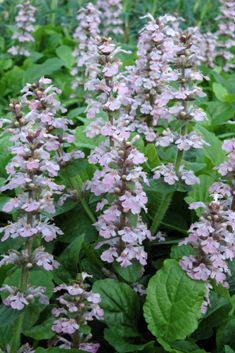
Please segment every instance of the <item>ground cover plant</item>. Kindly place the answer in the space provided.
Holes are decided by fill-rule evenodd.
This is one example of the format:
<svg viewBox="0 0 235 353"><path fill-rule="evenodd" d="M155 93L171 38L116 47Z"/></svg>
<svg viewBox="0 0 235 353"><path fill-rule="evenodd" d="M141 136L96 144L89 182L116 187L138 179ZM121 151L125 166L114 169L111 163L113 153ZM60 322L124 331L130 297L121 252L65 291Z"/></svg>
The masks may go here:
<svg viewBox="0 0 235 353"><path fill-rule="evenodd" d="M0 353L62 353L66 352L117 353L235 353L235 118L235 0L165 0L100 0L87 2L80 0L0 0L0 9L0 238Z"/></svg>

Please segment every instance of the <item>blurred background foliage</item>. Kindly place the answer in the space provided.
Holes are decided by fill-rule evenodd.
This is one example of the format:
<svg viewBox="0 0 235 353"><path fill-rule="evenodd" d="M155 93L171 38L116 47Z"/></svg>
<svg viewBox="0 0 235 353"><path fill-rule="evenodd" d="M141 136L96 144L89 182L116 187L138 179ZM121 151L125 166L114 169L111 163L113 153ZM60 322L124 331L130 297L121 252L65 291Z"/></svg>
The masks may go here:
<svg viewBox="0 0 235 353"><path fill-rule="evenodd" d="M186 21L187 26L199 26L203 31L214 30L216 25L214 20L218 12L219 0L146 0L123 0L124 10L123 18L126 26L130 27L131 38L135 38L138 31L142 27L140 17L145 15L146 13L150 13L154 16L159 16L168 13L173 13L182 16ZM80 7L85 5L89 1L79 0L35 0L31 2L38 8L38 24L44 24L48 23L56 25L57 24L64 27L64 30L71 31L76 24L75 14ZM19 2L18 0L0 0L0 16L1 20L0 27L1 34L8 32L8 25L14 23L15 7Z"/></svg>

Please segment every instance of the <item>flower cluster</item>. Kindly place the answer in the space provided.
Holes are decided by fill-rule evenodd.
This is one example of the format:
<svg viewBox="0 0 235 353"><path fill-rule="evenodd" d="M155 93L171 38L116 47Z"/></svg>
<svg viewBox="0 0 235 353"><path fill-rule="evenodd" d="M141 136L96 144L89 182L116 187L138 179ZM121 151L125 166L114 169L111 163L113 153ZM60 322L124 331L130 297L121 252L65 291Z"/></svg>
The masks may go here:
<svg viewBox="0 0 235 353"><path fill-rule="evenodd" d="M99 134L106 138L89 156L89 162L93 164L98 164L101 168L96 171L92 180L87 183L87 189L91 190L96 196L104 195L102 201L97 204L97 212L102 211L95 225L101 237L106 239L98 244L98 248L104 245L107 249L101 255L102 260L111 263L116 260L123 268L131 265L134 258L144 266L146 262L147 255L143 248L143 241L147 238L151 238L150 233L142 221L140 215L142 209L146 211L147 196L143 190L142 182L147 183L147 177L141 166L146 160L143 154L138 151L133 145L138 136L130 141L129 121L124 108L128 109L129 100L124 93L128 93L128 89L120 78L119 71L120 61L114 56L118 51L109 39L103 39L99 47L100 58L99 63L99 74L96 80L92 86L96 89L97 97L92 101L88 107L88 117L94 117L102 112L106 114L107 120L99 118L95 121L91 123L87 130L88 137L92 137Z"/></svg>
<svg viewBox="0 0 235 353"><path fill-rule="evenodd" d="M217 54L217 43L218 39L216 33L207 32L205 33L198 33L197 36L197 41L199 42L200 48L200 58L202 63L204 63L211 68L215 68L215 62Z"/></svg>
<svg viewBox="0 0 235 353"><path fill-rule="evenodd" d="M220 8L220 15L216 19L218 23L218 29L217 33L218 39L218 55L224 59L224 71L227 71L232 68L235 68L235 64L233 63L235 56L231 51L231 49L235 44L235 4L234 0L220 0L221 5Z"/></svg>
<svg viewBox="0 0 235 353"><path fill-rule="evenodd" d="M133 100L129 114L134 120L133 124L135 128L139 133L144 135L147 141L151 142L155 140L156 136L153 128L157 125L159 118L167 118L168 113L165 107L168 102L168 95L166 82L174 81L176 78L169 64L173 60L175 44L174 39L178 32L178 19L173 16L166 15L161 17L156 20L150 15L146 16L149 20L140 33L137 49L137 58L135 66L127 68L127 76L126 80Z"/></svg>
<svg viewBox="0 0 235 353"><path fill-rule="evenodd" d="M211 279L227 288L228 286L227 277L230 273L227 261L235 259L235 241L234 237L235 225L235 186L233 181L232 187L222 182L215 182L209 189L212 200L207 207L203 202L197 202L190 205L190 209L205 208L205 211L199 221L191 225L189 232L189 236L180 243L190 245L195 253L189 256L184 256L180 262L181 267L185 270L190 277L196 280L202 280L206 282L207 292L207 296L202 308L204 312L209 304L209 290L212 288L209 282ZM232 173L233 175L235 168L235 139L224 141L223 148L228 154L228 162L223 163L217 168L222 176Z"/></svg>
<svg viewBox="0 0 235 353"><path fill-rule="evenodd" d="M82 273L77 281L70 285L61 284L54 289L54 293L63 292L57 299L60 305L52 310L52 314L56 317L52 327L53 332L58 333L57 342L61 348L77 348L89 352L96 353L99 347L99 344L89 343L92 336L89 330L88 322L96 319L101 320L104 314L103 309L101 309L99 305L101 301L100 295L89 290L89 286L83 281L88 277L92 277L85 273Z"/></svg>
<svg viewBox="0 0 235 353"><path fill-rule="evenodd" d="M195 45L194 32L188 31L180 31L175 38L174 54L172 59L170 59L171 75L178 85L168 84L163 92L160 96L165 103L165 111L167 112L168 128L163 122L163 130L158 134L155 145L164 148L174 145L177 151L174 166L170 163L156 168L154 178L157 179L162 175L167 183L173 184L180 179L188 185L192 185L200 181L191 170L187 170L182 163L184 153L192 149L200 149L205 145L209 145L202 138L192 127L195 122L206 120L206 115L203 110L197 107L194 102L197 99L205 96L201 88L197 86L197 81L201 81L204 78L194 65L197 60L198 47ZM168 178L168 173L172 174Z"/></svg>
<svg viewBox="0 0 235 353"><path fill-rule="evenodd" d="M193 28L183 32L179 28L179 19L173 16L166 15L155 20L152 16L148 15L149 20L141 32L138 43L137 60L135 66L127 68L128 74L125 80L129 91L131 104L128 117L131 122L131 128L144 136L147 142L155 142L158 148L174 147L175 153L175 162L158 166L154 172L154 178L158 179L162 176L165 182L171 185L175 184L178 180L184 181L188 186L200 182L192 171L187 169L182 163L184 151L188 151L193 148L198 149L202 148L206 143L193 129L193 123L206 119L206 114L193 103L199 97L204 97L205 95L196 83L205 77L197 71L197 67L200 63L197 37Z"/></svg>
<svg viewBox="0 0 235 353"><path fill-rule="evenodd" d="M11 55L16 56L24 56L29 57L30 53L25 44L27 44L34 41L32 34L34 31L35 16L36 8L31 5L30 1L24 1L23 3L16 6L19 10L19 11L15 19L16 25L16 31L12 36L12 40L16 42L16 45L10 48L8 51Z"/></svg>
<svg viewBox="0 0 235 353"><path fill-rule="evenodd" d="M181 180L187 185L191 185L198 184L201 180L197 177L195 175L192 170L187 170L182 166L181 165L177 173L176 172L174 164L170 163L167 164L162 164L158 166L154 169L154 174L153 178L157 180L161 177L163 177L164 182L170 185L173 185L180 180Z"/></svg>
<svg viewBox="0 0 235 353"><path fill-rule="evenodd" d="M16 197L11 199L3 206L3 211L7 213L17 211L17 218L1 229L3 234L2 241L12 238L21 238L24 242L24 248L20 251L10 250L7 255L3 255L0 265L13 264L21 269L21 283L20 288L11 287L7 285L3 286L0 290L8 292L9 296L3 299L4 303L14 309L21 310L36 298L43 304L49 303L44 293L46 288L35 288L28 285L27 281L29 271L37 267L42 268L48 272L59 265L52 255L46 252L43 246L35 247L35 238L38 245L41 241L50 242L63 232L51 221L51 217L55 212L54 195L60 195L64 189L63 185L57 184L54 179L58 174L61 166L72 158L82 157L80 152L72 152L66 153L63 149L67 143L72 141L73 137L68 128L68 123L66 119L61 117L56 117L57 113L63 110L56 96L60 91L50 84L50 80L42 78L37 84L28 85L22 90L23 94L21 102L15 101L10 104L10 108L14 116L14 120L8 130L12 135L11 140L14 144L10 149L13 157L7 165L6 170L9 176L1 191L16 190ZM55 134L55 129L62 130L61 134Z"/></svg>
<svg viewBox="0 0 235 353"><path fill-rule="evenodd" d="M96 71L96 75L85 84L85 89L93 94L93 97L87 99L87 118L93 119L100 115L103 111L107 112L110 128L108 129L115 129L111 125L113 120L112 116L118 113L122 106L128 106L130 103L128 89L124 83L120 74L119 73L121 62L116 56L118 53L124 51L119 48L117 48L110 38L100 38L98 42L98 55L96 65L94 65L94 70ZM91 138L101 133L107 136L107 134L112 134L112 131L108 132L103 131L104 125L108 125L103 119L97 119L95 123L90 124L86 134ZM121 124L126 125L127 123L125 113L119 119L119 129Z"/></svg>
<svg viewBox="0 0 235 353"><path fill-rule="evenodd" d="M230 140L225 140L222 146L222 149L226 152L227 156L227 161L221 164L217 167L216 168L222 177L223 177L227 176L232 178L232 198L233 196L232 202L231 209L235 211L235 180L234 176L235 170L235 139L228 139Z"/></svg>
<svg viewBox="0 0 235 353"><path fill-rule="evenodd" d="M234 238L235 224L235 212L231 208L231 193L229 189L217 183L211 186L211 189L213 200L207 207L201 203L198 205L191 204L191 208L204 207L205 211L203 215L198 222L192 224L189 230L189 236L180 243L189 245L194 249L194 254L189 256L184 256L180 262L181 266L193 280L202 280L207 283L207 288L211 288L209 280L213 280L217 283L222 285L228 288L227 277L230 273L227 261L235 258L235 242ZM203 311L205 311L207 306L209 303L209 297L203 304Z"/></svg>
<svg viewBox="0 0 235 353"><path fill-rule="evenodd" d="M216 168L221 175L221 176L225 176L229 174L233 174L235 171L235 139L230 139L232 140L225 140L222 146L223 150L227 153L228 160L217 167Z"/></svg>
<svg viewBox="0 0 235 353"><path fill-rule="evenodd" d="M101 254L101 259L109 263L116 261L123 267L129 267L135 258L142 266L146 266L147 255L143 247L144 240L151 237L150 233L140 216L142 209L146 211L147 198L142 186L143 182L148 184L146 173L142 170L141 166L146 160L143 154L133 147L133 141L128 141L118 136L113 142L113 146L109 149L104 150L101 156L95 149L90 158L90 162L98 158L98 162L102 169L96 171L92 180L87 183L87 188L91 190L96 196L105 195L101 202L97 204L97 211L103 211L99 217L95 225L101 237L105 239L98 244L97 248L102 246L109 247Z"/></svg>
<svg viewBox="0 0 235 353"><path fill-rule="evenodd" d="M73 37L78 43L73 53L76 62L75 64L76 66L72 69L71 73L74 78L72 85L72 89L75 91L79 86L87 75L92 75L92 65L96 59L97 53L97 37L99 34L100 17L100 13L96 7L92 3L88 3L86 7L79 10L77 17L78 25L74 32Z"/></svg>
<svg viewBox="0 0 235 353"><path fill-rule="evenodd" d="M123 27L122 29L123 22L121 17L123 12L122 1L120 0L98 0L97 2L97 6L101 13L102 25L102 31L103 35L107 36L110 35L122 35L123 33Z"/></svg>

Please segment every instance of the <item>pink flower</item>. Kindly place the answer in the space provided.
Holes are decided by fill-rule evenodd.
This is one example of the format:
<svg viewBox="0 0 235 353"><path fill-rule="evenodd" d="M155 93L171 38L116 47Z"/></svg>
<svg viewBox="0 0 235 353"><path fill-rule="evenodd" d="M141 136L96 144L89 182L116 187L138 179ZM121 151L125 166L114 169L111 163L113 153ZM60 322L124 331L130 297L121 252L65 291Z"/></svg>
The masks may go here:
<svg viewBox="0 0 235 353"><path fill-rule="evenodd" d="M182 180L184 180L186 184L187 185L191 185L198 184L200 183L200 179L194 175L195 174L191 171L189 171L185 170L182 166L180 169L180 171Z"/></svg>
<svg viewBox="0 0 235 353"><path fill-rule="evenodd" d="M70 320L63 318L60 319L55 321L52 327L52 330L57 333L61 334L72 334L76 332L79 328L79 326L76 322L76 321L72 319L68 319Z"/></svg>
<svg viewBox="0 0 235 353"><path fill-rule="evenodd" d="M101 256L101 259L106 262L111 263L118 257L118 254L116 248L109 248L109 249L103 252Z"/></svg>
<svg viewBox="0 0 235 353"><path fill-rule="evenodd" d="M97 353L99 349L100 345L101 344L87 343L83 343L79 345L79 349L80 349L87 352L93 353Z"/></svg>
<svg viewBox="0 0 235 353"><path fill-rule="evenodd" d="M3 303L8 306L10 306L13 308L11 309L20 310L24 309L25 305L28 305L28 303L27 301L22 294L18 292L16 295L10 295L5 299L3 299Z"/></svg>
<svg viewBox="0 0 235 353"><path fill-rule="evenodd" d="M189 209L193 209L204 208L207 206L202 202L192 202L194 203L190 203L189 208Z"/></svg>
<svg viewBox="0 0 235 353"><path fill-rule="evenodd" d="M116 62L114 62L114 63L106 65L103 70L104 76L109 78L115 76L119 71L119 64Z"/></svg>
<svg viewBox="0 0 235 353"><path fill-rule="evenodd" d="M122 202L122 206L125 212L131 211L134 214L139 214L141 210L141 208L144 208L146 203L147 203L147 198L145 194L146 193L141 193L135 196L133 196L130 192L126 191L126 192L122 197L121 195L120 199Z"/></svg>
<svg viewBox="0 0 235 353"><path fill-rule="evenodd" d="M179 179L174 170L174 168L173 164L163 165L163 164L160 166L155 168L154 170L154 174L153 179L158 179L162 176L164 177L164 181L168 184L170 185L174 185Z"/></svg>
<svg viewBox="0 0 235 353"><path fill-rule="evenodd" d="M42 267L47 271L50 271L54 269L59 267L59 263L56 260L55 261L53 256L46 252L45 252L43 247L36 249L33 254L34 258L34 260L37 266Z"/></svg>

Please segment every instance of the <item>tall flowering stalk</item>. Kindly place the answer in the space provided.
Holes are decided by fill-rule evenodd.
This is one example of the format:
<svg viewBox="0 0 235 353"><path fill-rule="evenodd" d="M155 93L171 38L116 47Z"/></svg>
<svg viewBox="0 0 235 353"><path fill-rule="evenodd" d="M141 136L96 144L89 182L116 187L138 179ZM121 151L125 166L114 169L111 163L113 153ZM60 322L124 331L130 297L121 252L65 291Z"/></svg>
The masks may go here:
<svg viewBox="0 0 235 353"><path fill-rule="evenodd" d="M235 55L231 52L231 48L235 46L235 4L234 0L220 0L221 5L220 8L220 15L216 19L218 23L218 29L217 33L218 39L218 56L222 57L224 61L224 68L223 66L224 71L228 71L232 68L235 68L235 62L234 64Z"/></svg>
<svg viewBox="0 0 235 353"><path fill-rule="evenodd" d="M78 11L77 19L78 23L78 27L74 30L73 38L78 42L77 46L73 52L73 55L76 61L75 66L72 70L71 73L74 78L72 85L72 89L76 91L80 84L84 84L83 80L87 77L87 82L92 74L92 65L96 59L97 53L97 37L99 34L100 17L100 13L96 7L92 3L88 3L88 5Z"/></svg>
<svg viewBox="0 0 235 353"><path fill-rule="evenodd" d="M95 225L101 237L105 239L98 244L98 248L102 247L106 248L101 255L101 259L109 263L116 261L123 267L130 266L135 258L143 267L146 263L147 255L142 245L144 240L151 237L150 234L142 220L140 214L142 209L146 211L147 198L143 188L142 184L148 182L146 175L141 166L146 160L143 154L138 151L133 145L138 136L130 140L129 122L126 118L125 107L128 107L129 101L126 97L125 92L128 97L128 88L120 81L119 68L121 63L115 56L118 51L110 40L104 38L99 45L100 60L97 69L99 72L93 86L96 90L97 95L95 99L88 108L88 116L95 118L97 114L106 113L107 121L100 118L90 124L87 131L88 136L102 135L105 139L89 156L89 162L101 166L96 171L92 180L87 183L87 188L97 196L103 195L103 199L97 205L97 212L101 212Z"/></svg>
<svg viewBox="0 0 235 353"><path fill-rule="evenodd" d="M58 286L54 289L55 293L61 292L60 296L57 298L59 306L53 309L52 313L56 318L51 329L57 334L57 343L60 347L69 349L74 348L81 349L88 352L96 353L99 348L99 344L90 343L92 336L88 322L97 319L99 320L103 318L104 313L99 304L101 301L100 295L89 290L89 285L84 282L87 277L91 277L86 273L82 273L77 280L71 285L67 285L63 284Z"/></svg>
<svg viewBox="0 0 235 353"><path fill-rule="evenodd" d="M156 141L156 135L154 129L157 125L160 118L166 119L169 115L166 109L167 99L168 95L166 82L175 81L175 76L169 64L173 60L175 46L174 39L178 32L178 20L176 17L167 15L161 17L156 20L150 15L146 15L149 20L140 33L137 49L137 59L135 65L127 68L127 83L131 96L133 100L129 114L133 121L133 128L145 137L146 141L151 142Z"/></svg>
<svg viewBox="0 0 235 353"><path fill-rule="evenodd" d="M123 10L122 1L120 0L98 0L97 2L97 6L101 13L101 17L102 21L101 23L102 29L102 33L104 36L113 35L123 35L123 25L122 16Z"/></svg>
<svg viewBox="0 0 235 353"><path fill-rule="evenodd" d="M5 285L0 290L9 294L3 299L3 303L13 309L22 311L25 307L36 300L43 304L48 304L49 300L45 294L46 288L32 286L30 282L30 271L38 267L49 272L60 265L50 253L46 252L42 242L51 242L59 235L64 234L52 221L52 217L55 212L54 195L60 195L64 189L64 185L59 185L55 181L60 169L60 165L74 157L83 156L78 152L74 154L62 151L65 144L74 138L68 129L67 119L55 116L63 109L55 96L61 92L51 84L50 80L42 78L37 84L27 85L23 90L22 102L13 101L10 106L14 119L8 131L12 134L11 140L14 144L10 149L13 156L6 169L9 176L6 183L0 191L16 190L16 197L7 202L2 209L5 213L17 212L17 218L1 229L3 234L2 241L6 241L10 238L22 238L22 249L17 251L13 249L3 256L0 265L13 264L15 269L19 268L21 272L19 286L16 287ZM11 345L11 352L15 353L19 345L23 319L23 311L16 323L16 330ZM53 133L55 129L60 129L64 133L57 135Z"/></svg>
<svg viewBox="0 0 235 353"><path fill-rule="evenodd" d="M167 103L175 103L167 107L168 115L169 127L163 131L156 141L156 145L165 148L174 145L177 149L175 163L163 164L157 167L154 174L154 178L159 179L162 175L165 182L172 185L181 180L188 185L192 185L198 183L199 179L194 175L193 171L186 169L183 161L184 153L192 149L199 149L207 144L198 133L194 131L193 127L196 122L206 120L206 115L204 111L196 106L195 99L206 96L196 82L203 80L203 75L197 69L197 65L194 64L197 60L198 50L193 39L193 32L187 30L179 33L175 47L175 54L171 64L177 84L177 87L169 84L166 97Z"/></svg>
<svg viewBox="0 0 235 353"><path fill-rule="evenodd" d="M228 263L235 258L235 241L234 237L235 225L235 186L234 179L232 179L232 185L222 182L214 183L210 188L210 195L212 199L208 206L201 202L197 202L190 205L191 210L202 206L205 210L199 221L191 225L189 232L189 236L180 243L188 245L195 251L189 256L184 256L180 262L181 266L192 279L205 281L207 290L207 294L201 311L205 312L210 302L209 297L209 292L212 287L211 280L218 284L228 288L227 278L230 274ZM228 161L216 168L223 177L233 175L235 170L235 139L224 141L223 148L228 154Z"/></svg>
<svg viewBox="0 0 235 353"><path fill-rule="evenodd" d="M199 31L198 30L197 37L197 41L199 42L200 48L200 56L201 62L207 65L211 68L215 68L215 61L218 53L217 52L217 44L218 38L216 33L207 32L205 33L199 33Z"/></svg>
<svg viewBox="0 0 235 353"><path fill-rule="evenodd" d="M15 19L16 25L16 30L12 36L12 39L15 43L15 45L11 47L8 51L11 55L16 56L26 56L26 57L30 56L30 52L28 49L28 44L34 41L32 34L35 29L34 25L36 20L35 21L35 16L36 8L31 5L30 1L23 1L22 4L17 4L18 13Z"/></svg>
<svg viewBox="0 0 235 353"><path fill-rule="evenodd" d="M132 104L129 113L132 128L142 134L147 142L154 142L159 149L171 148L173 157L172 161L158 165L155 169L153 179L162 179L169 185L173 185L180 181L190 185L197 184L199 180L192 171L187 169L184 160L184 152L194 148L202 148L206 143L193 129L194 123L206 119L206 115L194 102L199 96L203 98L204 94L196 82L203 79L203 75L197 71L197 67L200 63L198 49L198 42L196 42L193 30L183 31L179 28L180 19L173 16L165 15L155 20L151 15L146 15L149 20L140 33L138 44L137 58L136 65L128 69L127 84L131 93ZM154 216L151 228L151 233L155 234L161 220L170 204L173 193L169 193L164 200L160 211Z"/></svg>

